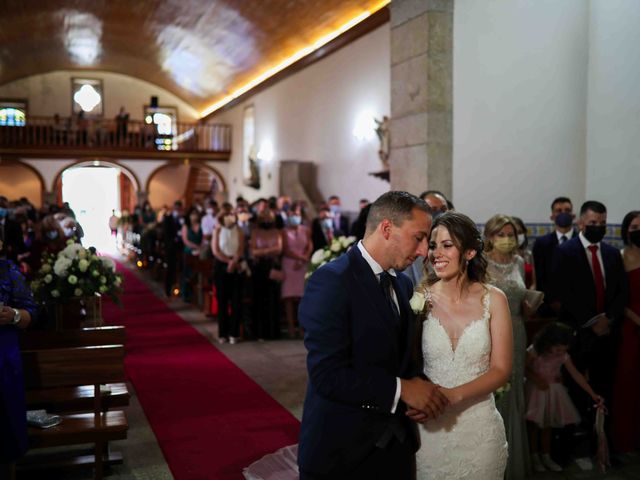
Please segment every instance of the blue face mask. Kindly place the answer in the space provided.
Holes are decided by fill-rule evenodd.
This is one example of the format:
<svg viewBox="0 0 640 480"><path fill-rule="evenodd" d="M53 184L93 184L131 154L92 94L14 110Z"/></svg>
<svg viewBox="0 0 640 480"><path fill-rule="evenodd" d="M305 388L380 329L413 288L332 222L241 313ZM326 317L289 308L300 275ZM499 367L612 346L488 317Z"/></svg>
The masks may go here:
<svg viewBox="0 0 640 480"><path fill-rule="evenodd" d="M46 237L50 239L50 240L54 240L57 239L59 234L58 233L56 230L53 230L46 232Z"/></svg>
<svg viewBox="0 0 640 480"><path fill-rule="evenodd" d="M323 221L324 226L326 229L330 229L333 228L333 222L331 218L325 218Z"/></svg>
<svg viewBox="0 0 640 480"><path fill-rule="evenodd" d="M0 218L3 218L7 216L8 210L6 208L2 207L0 207Z"/></svg>
<svg viewBox="0 0 640 480"><path fill-rule="evenodd" d="M335 205L335 204L329 206L330 211L335 215L340 213L341 209L340 205Z"/></svg>
<svg viewBox="0 0 640 480"><path fill-rule="evenodd" d="M302 219L300 215L293 215L289 217L288 218L289 225L293 226L297 226L301 224L301 221Z"/></svg>
<svg viewBox="0 0 640 480"><path fill-rule="evenodd" d="M570 213L562 212L557 215L555 219L555 223L558 227L562 228L566 228L572 225L573 221L573 217Z"/></svg>

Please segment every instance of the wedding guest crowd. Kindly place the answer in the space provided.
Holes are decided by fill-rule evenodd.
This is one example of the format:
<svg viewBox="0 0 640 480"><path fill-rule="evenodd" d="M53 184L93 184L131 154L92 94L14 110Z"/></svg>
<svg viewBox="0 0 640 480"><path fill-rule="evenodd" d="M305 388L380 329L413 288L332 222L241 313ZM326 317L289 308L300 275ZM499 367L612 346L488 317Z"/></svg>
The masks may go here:
<svg viewBox="0 0 640 480"><path fill-rule="evenodd" d="M505 478L518 479L541 470L558 471L574 460L583 469L595 468L591 459L602 446L592 433L597 411L608 409L605 425L610 450L618 456L638 452L640 445L640 371L640 210L629 211L620 228L622 251L606 242L608 238L618 240L607 225L607 207L599 201L586 201L576 212L569 197L558 197L550 203L551 233L535 237L521 219L504 212L484 220L483 245L491 283L503 291L509 303L513 332L513 367L508 389L498 397L497 405L504 421L510 453ZM302 296L311 257L316 250L330 246L335 238L348 235L362 238L369 208L367 199L361 199L359 212L344 212L340 196L333 195L314 207L287 196L257 199L252 203L239 196L233 204L205 199L187 207L180 201L155 211L147 201L108 223L121 240L132 234L138 235L138 258L146 265L159 264L167 298L179 295L186 301L197 301L195 276L208 264L205 278L214 288L220 342L234 344L243 340L263 340L283 337L300 338L303 334L297 322L297 307ZM68 205L44 205L38 210L25 199L11 201L0 196L0 257L10 260L28 279L39 270L42 253L58 253L69 239L82 242L82 229ZM441 192L431 190L421 193L435 218L455 207ZM405 271L417 285L431 266L420 257Z"/></svg>

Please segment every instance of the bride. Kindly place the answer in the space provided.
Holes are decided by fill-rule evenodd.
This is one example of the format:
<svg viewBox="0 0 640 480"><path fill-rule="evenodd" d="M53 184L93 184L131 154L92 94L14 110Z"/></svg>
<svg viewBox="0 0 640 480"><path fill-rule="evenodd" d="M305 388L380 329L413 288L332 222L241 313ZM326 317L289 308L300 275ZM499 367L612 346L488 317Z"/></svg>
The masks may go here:
<svg viewBox="0 0 640 480"><path fill-rule="evenodd" d="M417 454L418 478L439 479L492 479L499 480L503 478L508 452L503 421L495 406L493 392L507 382L511 371L512 359L512 338L510 314L506 297L500 290L486 283L486 261L482 254L482 241L475 224L465 215L449 211L434 221L429 246L429 259L434 271L415 291L419 299L423 294L426 301L418 316L422 324L421 347L425 375L440 388L450 402L448 409L440 416L431 419L417 410L410 410L406 413L421 424L421 448Z"/></svg>

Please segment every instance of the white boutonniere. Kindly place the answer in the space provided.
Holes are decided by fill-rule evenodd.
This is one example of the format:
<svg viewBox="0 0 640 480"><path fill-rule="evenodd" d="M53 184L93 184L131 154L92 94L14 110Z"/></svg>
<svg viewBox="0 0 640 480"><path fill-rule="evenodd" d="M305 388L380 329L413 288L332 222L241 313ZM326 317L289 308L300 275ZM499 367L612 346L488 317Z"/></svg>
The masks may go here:
<svg viewBox="0 0 640 480"><path fill-rule="evenodd" d="M420 313L424 309L426 302L426 297L424 293L417 291L416 290L410 300L410 305L414 313Z"/></svg>

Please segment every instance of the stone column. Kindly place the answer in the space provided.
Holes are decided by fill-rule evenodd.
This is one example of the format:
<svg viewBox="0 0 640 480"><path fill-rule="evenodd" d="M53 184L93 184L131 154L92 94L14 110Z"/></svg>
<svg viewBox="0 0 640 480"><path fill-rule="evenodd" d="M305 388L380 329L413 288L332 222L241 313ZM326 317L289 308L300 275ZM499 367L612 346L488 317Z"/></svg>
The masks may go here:
<svg viewBox="0 0 640 480"><path fill-rule="evenodd" d="M392 189L405 190L417 195L428 189L440 190L450 198L452 191L452 115L453 107L452 90L453 68L453 16L454 0L391 0L391 123L390 180Z"/></svg>

